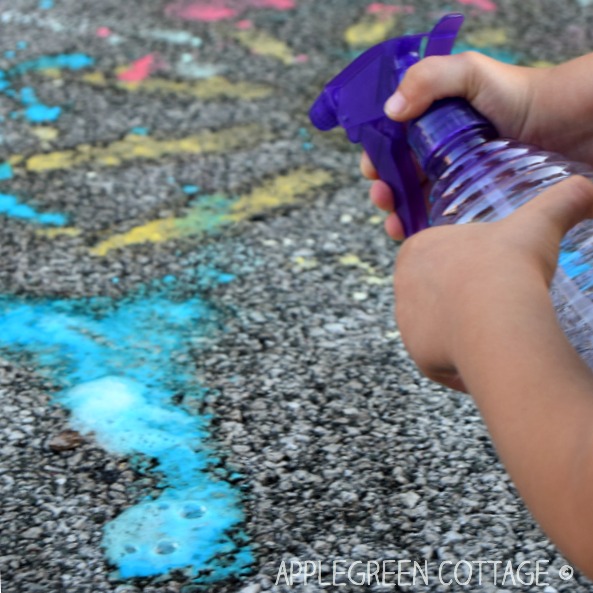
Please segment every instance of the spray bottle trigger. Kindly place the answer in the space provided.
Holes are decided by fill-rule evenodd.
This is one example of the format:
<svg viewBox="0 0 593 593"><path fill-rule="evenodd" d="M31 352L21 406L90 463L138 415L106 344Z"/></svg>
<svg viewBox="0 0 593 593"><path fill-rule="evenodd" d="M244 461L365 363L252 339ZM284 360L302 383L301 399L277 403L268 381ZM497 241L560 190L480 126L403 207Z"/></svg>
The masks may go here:
<svg viewBox="0 0 593 593"><path fill-rule="evenodd" d="M361 143L382 180L390 186L394 195L394 205L408 236L426 227L428 223L423 194L407 139L407 129L404 124L390 120L383 111L385 102L399 85L406 71L419 60L422 43L426 41L425 55L449 54L464 17L459 14L452 14L442 18L429 33L406 36L389 40L375 46L365 52L329 82L310 110L311 121L320 129L327 130L339 124L345 129L351 142Z"/></svg>
<svg viewBox="0 0 593 593"><path fill-rule="evenodd" d="M394 201L394 209L403 224L405 236L410 236L428 226L428 219L421 186L418 177L411 152L408 147L405 137L405 130L403 125L394 123L387 134L371 126L364 126L360 131L360 140L363 147L376 169L380 179L390 187Z"/></svg>
<svg viewBox="0 0 593 593"><path fill-rule="evenodd" d="M429 34L424 54L424 57L439 55L449 55L452 50L458 34L464 20L464 15L455 13L446 15L438 21Z"/></svg>

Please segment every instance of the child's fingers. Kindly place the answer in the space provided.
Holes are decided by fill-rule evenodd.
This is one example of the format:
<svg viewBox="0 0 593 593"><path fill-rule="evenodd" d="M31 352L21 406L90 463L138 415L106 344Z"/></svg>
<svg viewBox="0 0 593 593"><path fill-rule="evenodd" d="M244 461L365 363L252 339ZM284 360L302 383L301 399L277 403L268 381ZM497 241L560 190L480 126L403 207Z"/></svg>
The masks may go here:
<svg viewBox="0 0 593 593"><path fill-rule="evenodd" d="M389 212L394 212L394 201L392 192L389 186L385 182L378 180L373 183L370 189L369 194L372 202L377 208Z"/></svg>
<svg viewBox="0 0 593 593"><path fill-rule="evenodd" d="M369 179L374 180L378 179L378 174L370 159L365 151L362 152L360 163L360 168L363 175L364 176Z"/></svg>
<svg viewBox="0 0 593 593"><path fill-rule="evenodd" d="M512 246L525 257L534 257L538 270L543 274L542 278L549 285L552 280L558 264L559 249L563 236L572 228L583 220L593 218L593 183L584 177L573 176L547 189L534 199L523 205L507 217L493 224L506 231L499 237L502 243Z"/></svg>
<svg viewBox="0 0 593 593"><path fill-rule="evenodd" d="M537 230L538 234L542 233L547 237L559 243L564 235L578 223L589 218L593 218L593 182L581 176L573 176L549 188L535 199L524 205L507 218L508 223L516 225L529 225Z"/></svg>
<svg viewBox="0 0 593 593"><path fill-rule="evenodd" d="M403 226L401 221L394 211L394 201L392 192L390 188L385 182L378 180L373 183L370 190L370 197L373 204L380 209L390 213L385 222L384 227L387 234L393 239L397 241L402 241L405 236Z"/></svg>
<svg viewBox="0 0 593 593"><path fill-rule="evenodd" d="M394 204L393 195L388 185L384 182L379 180L373 183L370 190L370 195L372 203L380 209L390 213L385 221L384 226L386 233L393 239L397 241L401 241L405 238L404 229L401 220L394 211Z"/></svg>
<svg viewBox="0 0 593 593"><path fill-rule="evenodd" d="M399 121L404 121L420 115L436 100L448 97L462 97L473 101L481 89L481 73L485 68L485 61L494 62L493 60L476 52L465 52L454 56L431 56L421 60L407 71L396 93L389 98L385 106L385 110L388 116Z"/></svg>
<svg viewBox="0 0 593 593"><path fill-rule="evenodd" d="M396 241L403 241L405 237L404 229L402 223L400 219L396 214L392 212L386 219L384 224L384 228L387 235Z"/></svg>

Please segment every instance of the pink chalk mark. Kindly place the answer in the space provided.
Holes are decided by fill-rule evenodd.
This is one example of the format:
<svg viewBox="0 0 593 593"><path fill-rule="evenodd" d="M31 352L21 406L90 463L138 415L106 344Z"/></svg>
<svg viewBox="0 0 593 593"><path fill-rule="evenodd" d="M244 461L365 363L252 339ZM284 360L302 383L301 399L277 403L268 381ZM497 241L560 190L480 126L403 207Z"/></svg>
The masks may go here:
<svg viewBox="0 0 593 593"><path fill-rule="evenodd" d="M251 20L247 19L243 19L243 20L238 21L235 25L236 28L240 30L247 30L253 28L253 23Z"/></svg>
<svg viewBox="0 0 593 593"><path fill-rule="evenodd" d="M102 26L103 27L99 27L96 31L96 36L102 38L107 38L111 36L112 32L108 27Z"/></svg>
<svg viewBox="0 0 593 593"><path fill-rule="evenodd" d="M396 6L375 2L366 7L366 12L369 14L379 14L383 15L394 14L412 14L415 10L413 6Z"/></svg>
<svg viewBox="0 0 593 593"><path fill-rule="evenodd" d="M490 0L456 0L461 4L473 6L487 12L492 12L496 11L498 7L495 3Z"/></svg>
<svg viewBox="0 0 593 593"><path fill-rule="evenodd" d="M119 74L118 79L125 82L140 82L149 77L151 73L163 66L163 62L154 54L149 54L131 63L129 68Z"/></svg>
<svg viewBox="0 0 593 593"><path fill-rule="evenodd" d="M213 22L230 19L234 17L238 14L236 10L223 6L208 6L197 3L191 4L178 3L177 5L171 5L167 10L167 14L186 20L192 20L208 22Z"/></svg>
<svg viewBox="0 0 593 593"><path fill-rule="evenodd" d="M296 63L305 63L309 61L309 56L306 54L299 54L294 57L295 64Z"/></svg>
<svg viewBox="0 0 593 593"><path fill-rule="evenodd" d="M178 0L166 7L165 12L167 16L179 18L186 20L195 20L207 22L213 22L232 19L250 8L270 8L278 10L289 10L295 7L295 0Z"/></svg>

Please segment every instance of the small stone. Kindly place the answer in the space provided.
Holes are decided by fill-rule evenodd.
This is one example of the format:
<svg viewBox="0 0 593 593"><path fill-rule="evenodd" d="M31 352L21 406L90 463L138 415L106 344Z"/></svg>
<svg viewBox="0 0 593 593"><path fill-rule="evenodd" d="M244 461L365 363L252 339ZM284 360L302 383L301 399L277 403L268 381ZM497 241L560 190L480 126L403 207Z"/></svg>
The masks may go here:
<svg viewBox="0 0 593 593"><path fill-rule="evenodd" d="M328 332L332 333L337 334L345 333L345 326L339 323L329 323L324 326L324 329Z"/></svg>
<svg viewBox="0 0 593 593"><path fill-rule="evenodd" d="M444 543L447 544L462 541L462 537L458 532L454 531L450 531L445 534L444 539Z"/></svg>
<svg viewBox="0 0 593 593"><path fill-rule="evenodd" d="M371 550L369 546L365 544L358 544L352 548L352 553L354 557L359 558L369 558L371 554Z"/></svg>
<svg viewBox="0 0 593 593"><path fill-rule="evenodd" d="M77 431L71 430L64 430L49 441L48 446L52 451L57 452L72 450L77 448L85 441Z"/></svg>
<svg viewBox="0 0 593 593"><path fill-rule="evenodd" d="M354 492L344 491L340 494L340 500L346 504L355 504L359 501L359 497L357 493Z"/></svg>
<svg viewBox="0 0 593 593"><path fill-rule="evenodd" d="M414 508L420 499L420 497L417 493L413 492L407 492L402 495L402 498L405 504L410 508Z"/></svg>
<svg viewBox="0 0 593 593"><path fill-rule="evenodd" d="M262 587L258 584L254 584L243 588L238 592L241 593L260 593Z"/></svg>
<svg viewBox="0 0 593 593"><path fill-rule="evenodd" d="M22 537L26 539L39 539L44 531L39 527L32 527L22 533Z"/></svg>

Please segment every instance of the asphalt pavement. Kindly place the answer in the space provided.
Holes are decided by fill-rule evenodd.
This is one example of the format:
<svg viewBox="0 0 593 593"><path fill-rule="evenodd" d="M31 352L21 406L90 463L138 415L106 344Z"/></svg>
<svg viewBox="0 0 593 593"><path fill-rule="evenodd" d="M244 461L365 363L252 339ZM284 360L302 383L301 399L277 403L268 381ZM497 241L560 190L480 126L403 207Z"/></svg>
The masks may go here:
<svg viewBox="0 0 593 593"><path fill-rule="evenodd" d="M268 591L529 591L585 593L593 588L585 577L560 571L567 562L536 525L499 462L482 419L468 395L448 391L422 377L408 357L393 318L392 269L398 248L382 232L382 217L367 200L368 185L358 171L358 152L339 131L321 135L308 122L307 109L328 80L365 48L388 37L427 30L446 11L462 11L467 17L459 48L477 50L515 64L548 66L592 49L593 9L587 1L509 0L420 1L402 5L346 0L229 0L195 1L133 0L16 0L0 3L0 399L0 576L7 593L258 593ZM386 583L371 575L379 565Z"/></svg>

